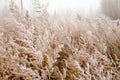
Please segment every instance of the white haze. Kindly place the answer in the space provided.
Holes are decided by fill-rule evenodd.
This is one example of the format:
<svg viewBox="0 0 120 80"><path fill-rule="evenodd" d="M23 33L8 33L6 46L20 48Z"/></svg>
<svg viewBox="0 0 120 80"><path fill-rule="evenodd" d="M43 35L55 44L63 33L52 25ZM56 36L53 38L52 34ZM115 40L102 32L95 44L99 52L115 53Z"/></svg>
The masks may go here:
<svg viewBox="0 0 120 80"><path fill-rule="evenodd" d="M100 0L41 0L43 4L45 4L49 3L49 5L47 9L50 14L53 14L55 12L59 14L68 12L77 13L79 12L81 15L94 15L99 13L100 11ZM24 9L26 9L31 13L33 12L32 5L32 0L23 0L23 5ZM5 4L7 3L7 6L10 0L6 1L7 0L0 0L0 10L5 10L2 8L5 8ZM15 1L20 7L20 0L12 0Z"/></svg>

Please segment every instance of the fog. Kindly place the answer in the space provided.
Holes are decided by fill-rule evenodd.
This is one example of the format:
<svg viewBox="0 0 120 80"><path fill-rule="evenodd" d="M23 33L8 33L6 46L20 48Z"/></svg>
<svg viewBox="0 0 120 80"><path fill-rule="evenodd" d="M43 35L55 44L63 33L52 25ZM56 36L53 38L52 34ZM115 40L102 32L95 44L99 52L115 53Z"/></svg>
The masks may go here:
<svg viewBox="0 0 120 80"><path fill-rule="evenodd" d="M120 6L119 0L40 0L40 4L41 3L45 5L47 5L48 3L47 11L51 14L57 13L58 14L71 13L69 14L75 13L79 13L80 15L88 17L89 16L93 16L91 17L98 15L103 12L106 16L111 16L109 17L113 16L113 18L116 14L114 13L118 13L117 14L116 18L117 16L118 18L119 14L117 11L118 11L118 7ZM33 11L34 13L33 9L33 5L32 1L34 0L23 0L21 1L23 1L23 6L24 10L28 10L30 14L34 14ZM7 10L6 6L8 6L10 2L10 0L0 0L0 11L1 11L0 13L5 13L5 10ZM21 0L12 0L18 5L18 7L22 8L21 7L20 2ZM105 6L108 5L107 7ZM114 11L111 10L113 9ZM111 13L113 14L110 14Z"/></svg>
<svg viewBox="0 0 120 80"><path fill-rule="evenodd" d="M51 0L53 1L49 0L44 1L47 3L48 1L49 3L48 11L51 13L52 13L56 11L57 12L61 12L69 10L76 11L80 11L80 10L85 12L88 13L91 11L89 10L93 10L95 13L97 9L98 10L100 7L100 0Z"/></svg>
<svg viewBox="0 0 120 80"><path fill-rule="evenodd" d="M53 14L55 12L59 14L60 13L64 13L68 11L68 12L71 11L74 13L75 12L81 12L86 15L89 14L90 14L91 10L93 12L91 13L96 13L100 8L100 0L41 0L41 3L46 4L44 5L49 4L47 9L50 14ZM31 14L33 10L32 9L32 0L23 0L23 5L24 9L27 9ZM5 1L7 0L1 0L0 3L1 3L0 7L0 11L3 11L7 4L8 5L10 1L10 0ZM15 2L20 8L20 0L12 0L15 1Z"/></svg>
<svg viewBox="0 0 120 80"><path fill-rule="evenodd" d="M107 16L108 16L112 19L120 19L120 0L102 0L101 3L102 12Z"/></svg>

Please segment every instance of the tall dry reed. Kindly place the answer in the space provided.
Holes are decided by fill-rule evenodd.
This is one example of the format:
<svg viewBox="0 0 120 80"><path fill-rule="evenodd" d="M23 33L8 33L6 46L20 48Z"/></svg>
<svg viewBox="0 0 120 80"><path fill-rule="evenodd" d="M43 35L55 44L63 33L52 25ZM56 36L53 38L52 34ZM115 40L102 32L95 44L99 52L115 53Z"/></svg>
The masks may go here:
<svg viewBox="0 0 120 80"><path fill-rule="evenodd" d="M19 11L19 10L13 3L10 8L9 16L7 17L0 18L0 80L119 80L120 78L120 28L119 21L115 21L105 18L100 18L91 20L80 17L80 16L73 19L69 17L63 18L66 20L61 20L56 16L51 16L47 13L45 8L42 8L42 11L39 11L40 16L39 14L35 17L31 17L28 12L21 15ZM41 6L40 8L36 10L41 10Z"/></svg>

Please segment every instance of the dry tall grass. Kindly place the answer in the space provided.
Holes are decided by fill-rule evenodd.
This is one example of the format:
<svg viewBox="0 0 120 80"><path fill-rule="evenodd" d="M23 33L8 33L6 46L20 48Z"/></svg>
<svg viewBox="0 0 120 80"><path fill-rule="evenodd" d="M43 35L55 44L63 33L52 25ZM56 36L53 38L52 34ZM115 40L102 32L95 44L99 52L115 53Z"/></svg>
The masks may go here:
<svg viewBox="0 0 120 80"><path fill-rule="evenodd" d="M120 26L119 21L113 21L106 18L101 18L92 20L88 19L80 18L78 15L76 19L65 18L65 21L58 19L57 16L50 17L44 9L38 14L42 14L33 18L28 15L28 13L21 15L18 10L13 4L10 8L10 14L9 16L0 18L0 80L119 80L120 78Z"/></svg>

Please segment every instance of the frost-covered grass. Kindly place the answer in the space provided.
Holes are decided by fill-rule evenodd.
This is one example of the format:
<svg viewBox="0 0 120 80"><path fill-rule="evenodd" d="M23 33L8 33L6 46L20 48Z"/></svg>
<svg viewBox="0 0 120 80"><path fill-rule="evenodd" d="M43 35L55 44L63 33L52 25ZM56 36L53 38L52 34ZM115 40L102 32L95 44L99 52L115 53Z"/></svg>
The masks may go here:
<svg viewBox="0 0 120 80"><path fill-rule="evenodd" d="M57 16L50 16L43 10L40 15L34 17L30 17L27 13L22 15L17 10L16 8L12 6L8 16L6 17L1 17L0 20L0 80L119 80L120 78L120 26L119 21L115 21L105 18L99 18L91 20L89 19L82 18L78 15L75 19L68 17L64 18L64 20L59 19Z"/></svg>

